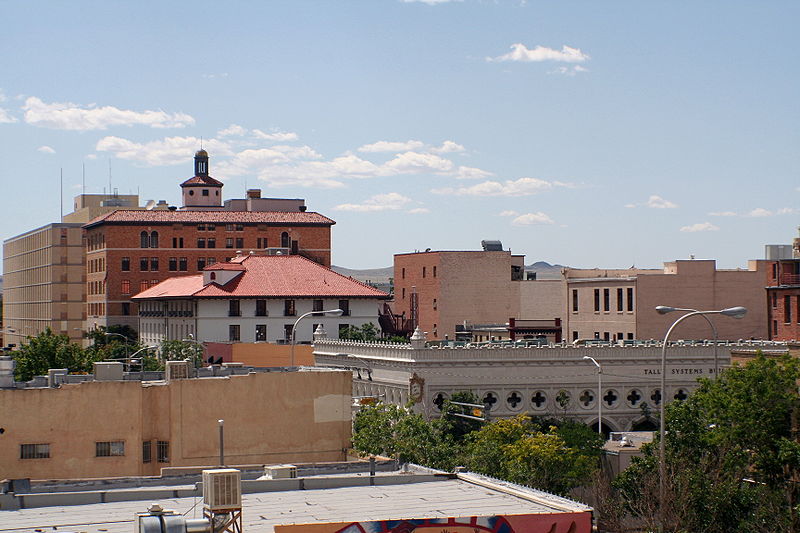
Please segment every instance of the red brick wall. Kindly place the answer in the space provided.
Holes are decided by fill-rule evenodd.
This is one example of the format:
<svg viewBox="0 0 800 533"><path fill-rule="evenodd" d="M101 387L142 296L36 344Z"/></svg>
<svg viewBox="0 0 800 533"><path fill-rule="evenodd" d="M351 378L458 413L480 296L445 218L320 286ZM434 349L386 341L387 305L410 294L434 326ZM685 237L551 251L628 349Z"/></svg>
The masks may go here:
<svg viewBox="0 0 800 533"><path fill-rule="evenodd" d="M767 289L768 297L770 339L783 341L796 340L800 339L800 287L773 288Z"/></svg>
<svg viewBox="0 0 800 533"><path fill-rule="evenodd" d="M105 261L105 271L87 272L87 319L89 328L95 321L98 325L127 324L138 329L138 307L129 298L141 291L141 282L162 281L170 277L199 273L196 262L200 258L214 258L217 262L235 256L238 249L247 254L251 250L258 252L258 238L266 238L268 247L281 247L281 233L287 231L291 240L298 241L298 252L303 255L327 267L331 265L330 226L268 226L264 224L244 225L243 231L226 231L226 224L217 224L214 231L199 231L196 224L159 225L135 224L103 224L87 229L87 243L91 243L93 239L104 241L95 251L87 246L87 261L98 260ZM141 231L158 232L159 248L140 248L140 235ZM140 271L140 257L158 258L158 271ZM187 271L169 271L169 261L170 257L187 258ZM215 238L216 248L197 248L197 238ZM89 292L93 282L105 282L105 287L101 294L93 294ZM121 271L122 257L130 257L130 272ZM130 294L122 294L122 281L130 281ZM183 248L173 248L173 238L183 238ZM123 302L130 305L130 316L123 315ZM226 238L234 238L234 248L226 248ZM237 237L244 240L242 247L235 247Z"/></svg>

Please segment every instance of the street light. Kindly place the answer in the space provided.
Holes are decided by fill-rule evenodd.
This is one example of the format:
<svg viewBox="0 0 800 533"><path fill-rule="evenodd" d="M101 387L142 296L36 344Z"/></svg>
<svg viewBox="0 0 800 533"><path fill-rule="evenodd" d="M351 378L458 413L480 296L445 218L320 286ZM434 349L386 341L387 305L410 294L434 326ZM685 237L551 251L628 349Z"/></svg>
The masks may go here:
<svg viewBox="0 0 800 533"><path fill-rule="evenodd" d="M193 343L200 346L201 353L200 354L200 363L199 365L196 356L195 359L195 367L198 368L205 362L205 347L203 343L194 339L194 335L192 333L188 333L188 339L181 339L182 342L188 342Z"/></svg>
<svg viewBox="0 0 800 533"><path fill-rule="evenodd" d="M718 332L714 324L705 314L700 314L708 323L711 328L714 336L714 346L713 350L714 358L714 377L716 378L718 374L718 357L717 350ZM656 311L662 315L676 311L691 312L698 312L698 310L689 308L679 308L667 306L656 306Z"/></svg>
<svg viewBox="0 0 800 533"><path fill-rule="evenodd" d="M126 336L122 334L113 332L109 332L105 331L107 332L103 332L105 336L119 336L123 338L124 340L125 351L126 359L130 357L128 354L129 354L129 345L128 347L129 338Z"/></svg>
<svg viewBox="0 0 800 533"><path fill-rule="evenodd" d="M602 428L602 372L601 365L592 357L587 355L582 358L585 360L589 360L597 367L598 381L598 393L597 397L598 409L598 432L601 436L603 435Z"/></svg>
<svg viewBox="0 0 800 533"><path fill-rule="evenodd" d="M343 310L338 308L337 309L318 311L313 311L302 314L294 323L292 327L290 343L291 343L290 354L290 366L294 366L295 359L294 356L294 350L297 326L302 319L312 315L327 315L336 317L338 316L342 316Z"/></svg>
<svg viewBox="0 0 800 533"><path fill-rule="evenodd" d="M662 345L661 362L661 373L660 421L659 434L660 438L659 449L659 505L660 509L659 530L663 533L664 529L665 471L665 406L667 398L666 389L666 349L670 335L675 327L686 318L699 315L719 314L738 319L743 318L747 312L746 308L738 306L719 310L702 311L692 310L677 319L668 329ZM655 309L662 315L672 311L682 309L660 306Z"/></svg>

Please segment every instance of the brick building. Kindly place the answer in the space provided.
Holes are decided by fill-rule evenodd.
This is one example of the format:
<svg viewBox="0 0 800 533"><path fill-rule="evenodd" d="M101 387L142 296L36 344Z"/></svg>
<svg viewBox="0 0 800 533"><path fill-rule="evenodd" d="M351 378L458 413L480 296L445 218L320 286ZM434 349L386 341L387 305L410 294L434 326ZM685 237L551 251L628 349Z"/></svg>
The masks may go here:
<svg viewBox="0 0 800 533"><path fill-rule="evenodd" d="M237 251L259 250L265 254L301 255L327 267L331 264L331 226L336 222L320 214L307 211L303 199L273 199L260 197L260 190L250 190L247 199L222 201L221 191L223 184L208 175L208 154L201 150L195 156L195 175L181 184L183 209L118 210L96 218L84 226L86 243L86 315L85 329L118 324L138 327L138 309L130 297L172 276L199 272L208 265L233 258Z"/></svg>
<svg viewBox="0 0 800 533"><path fill-rule="evenodd" d="M770 339L786 341L800 339L800 258L771 261L768 264L767 305L768 310Z"/></svg>

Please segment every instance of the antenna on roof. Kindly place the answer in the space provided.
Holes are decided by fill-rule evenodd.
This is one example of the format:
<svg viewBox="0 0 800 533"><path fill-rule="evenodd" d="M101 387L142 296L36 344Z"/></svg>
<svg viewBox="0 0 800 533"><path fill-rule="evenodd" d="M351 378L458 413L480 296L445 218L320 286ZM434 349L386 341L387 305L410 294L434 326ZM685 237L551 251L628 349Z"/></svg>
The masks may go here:
<svg viewBox="0 0 800 533"><path fill-rule="evenodd" d="M111 161L109 157L108 164L108 171L109 189L108 187L109 194L111 193L112 189L111 185L112 181L111 162Z"/></svg>
<svg viewBox="0 0 800 533"><path fill-rule="evenodd" d="M63 218L63 166L60 170L60 216L62 220Z"/></svg>
<svg viewBox="0 0 800 533"><path fill-rule="evenodd" d="M82 162L82 194L86 195L85 175L85 162L86 161Z"/></svg>
<svg viewBox="0 0 800 533"><path fill-rule="evenodd" d="M201 135L200 140L200 148L202 151L203 147L203 138Z"/></svg>

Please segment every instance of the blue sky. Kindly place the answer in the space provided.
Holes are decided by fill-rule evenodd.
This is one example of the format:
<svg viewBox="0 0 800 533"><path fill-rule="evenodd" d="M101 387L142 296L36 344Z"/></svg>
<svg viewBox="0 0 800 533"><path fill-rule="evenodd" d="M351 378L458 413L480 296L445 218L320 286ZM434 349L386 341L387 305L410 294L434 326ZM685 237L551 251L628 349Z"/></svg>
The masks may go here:
<svg viewBox="0 0 800 533"><path fill-rule="evenodd" d="M497 239L530 262L541 260L582 267L657 267L674 258L715 258L722 267L744 267L748 259L763 258L763 244L792 242L800 222L800 36L800 2L648 2L420 1L376 0L337 2L1 2L5 30L0 35L0 124L3 239L59 218L59 169L64 169L64 211L80 191L82 163L86 168L86 192L102 192L109 182L122 193L139 192L142 198L180 203L178 184L192 174L192 157L201 136L211 157L211 174L225 182L225 198L243 197L245 188L261 187L265 196L305 198L309 208L334 218L333 263L352 268L388 267L394 253L433 249L479 249L481 239Z"/></svg>

